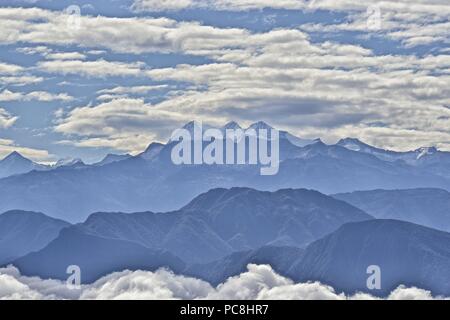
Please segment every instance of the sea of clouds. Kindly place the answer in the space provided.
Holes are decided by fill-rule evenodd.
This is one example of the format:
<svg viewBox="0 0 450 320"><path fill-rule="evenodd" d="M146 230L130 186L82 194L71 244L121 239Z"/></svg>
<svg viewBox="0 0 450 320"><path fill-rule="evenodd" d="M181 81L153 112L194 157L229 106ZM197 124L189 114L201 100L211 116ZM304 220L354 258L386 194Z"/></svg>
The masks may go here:
<svg viewBox="0 0 450 320"><path fill-rule="evenodd" d="M0 299L119 299L123 300L130 299L248 299L252 300L277 299L307 299L330 300L361 299L378 299L364 292L349 296L342 293L338 294L332 287L324 285L318 282L296 283L289 279L279 275L268 265L259 265L249 264L246 272L228 279L223 283L215 287L204 281L186 276L177 275L165 269L161 269L155 272L141 271L126 271L113 273L100 279L93 284L82 285L80 289L69 289L65 282L57 280L44 280L37 277L23 277L15 267L0 268ZM392 300L419 299L444 299L441 297L433 297L429 291L413 287L398 286L387 298Z"/></svg>

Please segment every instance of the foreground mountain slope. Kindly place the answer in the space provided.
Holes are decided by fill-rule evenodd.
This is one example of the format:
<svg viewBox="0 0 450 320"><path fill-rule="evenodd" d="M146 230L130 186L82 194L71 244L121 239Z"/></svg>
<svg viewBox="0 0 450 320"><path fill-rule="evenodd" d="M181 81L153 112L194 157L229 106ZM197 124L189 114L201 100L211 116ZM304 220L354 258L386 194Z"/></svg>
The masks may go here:
<svg viewBox="0 0 450 320"><path fill-rule="evenodd" d="M445 231L450 232L450 194L448 191L439 189L407 189L403 190L383 190L361 191L332 195L336 198L347 202L361 209L377 218L388 219L395 219L407 221Z"/></svg>
<svg viewBox="0 0 450 320"><path fill-rule="evenodd" d="M17 210L4 213L0 215L0 264L10 262L19 257L34 251L40 250L57 237L60 231L64 228L68 227L70 224L64 221L48 217L41 213L21 211Z"/></svg>
<svg viewBox="0 0 450 320"><path fill-rule="evenodd" d="M14 265L25 275L38 276L45 279L49 278L65 280L70 276L66 273L68 266L75 265L80 267L82 284L93 282L103 276L115 271L130 270L146 270L153 271L164 266L176 272L181 272L185 267L184 262L166 251L152 250L132 242L96 237L85 233L76 226L63 230L58 238L41 250L27 255L14 261Z"/></svg>
<svg viewBox="0 0 450 320"><path fill-rule="evenodd" d="M303 281L319 281L332 286L337 290L349 293L360 291L369 292L365 282L369 276L366 272L369 266L376 265L381 268L381 289L369 290L372 294L385 295L400 285L414 286L433 291L435 295L440 294L448 296L450 292L450 234L444 232L402 221L380 219L346 224L331 234L313 243L307 247L303 256L290 269L287 274L296 280Z"/></svg>
<svg viewBox="0 0 450 320"><path fill-rule="evenodd" d="M368 214L351 206L344 202L338 201L317 191L302 189L284 189L273 192L258 191L250 188L239 188L223 189L219 188L210 191L197 197L181 210L186 213L198 211L207 213L203 218L223 239L232 239L238 242L238 236L247 239L245 244L239 249L246 249L258 247L264 244L301 246L321 237L326 234L333 231L347 221L358 221L372 219Z"/></svg>

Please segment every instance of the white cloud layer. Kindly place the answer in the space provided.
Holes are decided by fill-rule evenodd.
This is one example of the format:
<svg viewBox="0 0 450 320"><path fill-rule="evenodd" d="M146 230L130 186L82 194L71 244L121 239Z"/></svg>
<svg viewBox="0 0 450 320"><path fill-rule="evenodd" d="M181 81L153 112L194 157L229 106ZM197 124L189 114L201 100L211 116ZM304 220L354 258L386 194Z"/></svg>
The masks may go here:
<svg viewBox="0 0 450 320"><path fill-rule="evenodd" d="M225 10L244 10L268 7L347 12L348 16L344 23L324 25L316 24L254 32L241 28L222 28L205 25L195 21L178 21L167 18L137 17L122 18L81 16L75 28L65 13L35 8L0 8L0 43L25 43L22 53L39 54L47 58L37 64L37 71L56 74L106 78L112 76L149 78L162 83L187 83L186 89L171 91L153 106L128 96L144 94L136 91L98 92L96 105L80 106L59 119L55 130L68 136L64 142L79 146L110 147L129 152L138 152L155 138L165 139L177 124L195 119L215 123L224 123L230 120L245 122L264 120L305 138L321 137L328 143L347 136L356 137L376 146L398 150L409 150L424 146L435 145L444 150L450 150L450 56L443 51L436 51L423 56L413 54L378 54L360 45L327 41L312 41L309 32L360 31L370 36L376 34L401 41L407 46L423 43L448 42L450 9L445 0L377 1L381 11L380 31L368 30L367 8L373 3L369 0L315 1L220 0L202 3L210 8ZM202 65L178 65L165 68L151 68L139 61L85 60L81 53L54 53L47 46L73 45L84 48L139 55L149 53L175 53L205 57L208 62ZM182 8L201 6L197 0L171 1L141 0L134 3L135 10L178 10ZM0 99L28 98L11 90L3 90ZM0 70L14 70L14 66L0 66ZM52 54L58 54L53 61L48 58Z"/></svg>
<svg viewBox="0 0 450 320"><path fill-rule="evenodd" d="M198 279L173 274L169 271L161 269L155 272L139 271L125 271L111 274L90 285L83 285L80 290L69 290L65 283L57 280L44 280L34 277L27 277L20 275L19 271L13 267L0 269L0 299L100 299L104 300L115 299L125 300L130 299L233 299L263 300L265 299L300 300L308 299L319 300L378 299L368 294L360 293L350 296L336 293L333 288L316 282L306 283L296 283L275 273L269 265L255 265L249 264L247 272L231 278L215 288L206 282ZM391 300L432 299L442 299L442 297L433 297L429 291L411 287L399 286L386 298Z"/></svg>
<svg viewBox="0 0 450 320"><path fill-rule="evenodd" d="M8 128L9 127L13 125L18 118L12 115L4 109L2 108L0 108L0 129Z"/></svg>
<svg viewBox="0 0 450 320"><path fill-rule="evenodd" d="M0 101L29 101L34 100L43 102L58 101L72 101L74 98L66 93L55 94L43 91L34 91L27 93L20 92L16 92L6 89L0 92Z"/></svg>

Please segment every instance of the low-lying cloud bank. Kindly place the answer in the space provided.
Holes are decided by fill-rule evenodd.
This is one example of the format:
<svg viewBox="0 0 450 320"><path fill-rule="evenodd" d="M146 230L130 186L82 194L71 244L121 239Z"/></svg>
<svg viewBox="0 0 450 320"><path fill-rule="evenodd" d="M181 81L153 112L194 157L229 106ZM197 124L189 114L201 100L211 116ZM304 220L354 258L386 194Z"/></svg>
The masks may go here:
<svg viewBox="0 0 450 320"><path fill-rule="evenodd" d="M198 279L177 275L169 271L162 269L155 272L139 271L124 271L111 274L90 285L84 285L79 289L69 289L64 282L56 280L45 280L35 277L25 277L14 267L0 269L0 299L251 299L307 299L334 300L357 299L378 299L368 294L360 293L350 296L336 293L332 287L324 285L318 282L304 283L295 283L291 280L275 273L269 265L259 265L249 264L247 272L231 278L214 288L208 283ZM413 287L409 288L400 286L391 293L387 298L392 300L417 299L442 299L442 297L433 297L429 291Z"/></svg>

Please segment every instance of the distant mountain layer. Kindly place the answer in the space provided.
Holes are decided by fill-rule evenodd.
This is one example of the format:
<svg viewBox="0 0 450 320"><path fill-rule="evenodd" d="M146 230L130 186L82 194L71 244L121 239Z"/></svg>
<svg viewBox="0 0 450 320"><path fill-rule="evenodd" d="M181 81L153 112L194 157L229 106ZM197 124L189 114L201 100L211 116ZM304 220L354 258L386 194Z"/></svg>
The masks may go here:
<svg viewBox="0 0 450 320"><path fill-rule="evenodd" d="M41 170L45 169L45 166L36 163L24 157L17 152L13 152L0 161L0 178L2 178L14 175L21 174L29 172L33 170Z"/></svg>
<svg viewBox="0 0 450 320"><path fill-rule="evenodd" d="M194 197L213 188L249 187L261 190L273 191L285 188L305 188L318 190L324 193L341 193L361 190L423 188L438 188L450 190L450 162L447 161L449 153L429 149L426 153L412 152L416 160L412 162L396 153L391 157L391 152L379 149L375 152L366 152L361 148L355 151L347 144L327 145L319 140L311 141L296 140L286 132L280 132L280 162L278 174L271 176L261 176L259 165L173 165L171 158L171 152L175 142L164 144L152 143L144 153L133 157L107 157L106 161L100 165L77 165L44 171L34 171L24 174L0 179L0 212L13 209L36 210L72 222L82 222L93 212L104 211L137 212L144 211L164 211L177 210ZM258 129L268 125L257 123L254 127ZM389 156L379 156L384 153Z"/></svg>
<svg viewBox="0 0 450 320"><path fill-rule="evenodd" d="M345 224L334 232L310 244L304 250L290 247L265 247L255 250L235 253L211 263L189 266L184 273L210 282L216 285L223 282L228 278L242 273L248 263L270 264L278 273L300 282L317 281L330 285L338 291L347 293L366 292L376 296L385 296L400 285L413 286L429 290L435 295L450 296L450 234L403 221L379 219ZM368 289L367 280L373 273L367 273L368 266L379 266L381 289Z"/></svg>
<svg viewBox="0 0 450 320"><path fill-rule="evenodd" d="M4 213L0 215L0 264L11 262L17 258L34 251L40 250L57 237L62 229L69 226L69 223L63 221L48 217L41 213L20 211L17 210Z"/></svg>
<svg viewBox="0 0 450 320"><path fill-rule="evenodd" d="M246 271L248 264L268 264L277 272L281 274L287 274L292 265L301 259L305 249L286 246L266 246L258 249L234 253L221 259L212 262L201 264L190 264L182 274L202 279L216 286L230 277L238 275Z"/></svg>
<svg viewBox="0 0 450 320"><path fill-rule="evenodd" d="M372 219L369 215L343 202L314 191L304 190L282 190L272 193L243 188L213 190L196 198L188 205L179 211L164 213L137 213L133 214L115 213L97 213L90 216L85 222L66 229L49 245L42 250L19 259L15 264L27 274L49 277L61 277L65 271L64 266L78 263L85 266L84 271L89 279L93 279L104 271L122 267L133 261L132 268L141 264L144 268L152 261L140 260L145 254L144 249L154 252L165 252L188 263L204 263L216 260L234 252L254 250L264 246L282 246L301 247L335 230L344 223ZM54 267L45 266L51 260Z"/></svg>
<svg viewBox="0 0 450 320"><path fill-rule="evenodd" d="M288 270L287 274L297 281L319 281L332 286L337 290L349 293L360 291L367 292L377 295L386 295L399 285L414 286L432 291L434 295L450 295L450 234L414 224L395 220L372 220L362 222L346 224L331 234L309 245L299 260ZM381 289L368 290L367 285L367 268L372 265L379 266L381 271Z"/></svg>
<svg viewBox="0 0 450 320"><path fill-rule="evenodd" d="M332 195L336 198L347 202L361 209L377 218L388 219L395 219L407 221L445 231L450 232L450 194L448 191L439 189L409 189L405 190L384 190L362 191Z"/></svg>
<svg viewBox="0 0 450 320"><path fill-rule="evenodd" d="M99 162L98 162L93 165L100 166L105 165L111 163L124 160L129 158L132 156L128 154L121 155L115 154L108 154Z"/></svg>

